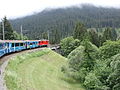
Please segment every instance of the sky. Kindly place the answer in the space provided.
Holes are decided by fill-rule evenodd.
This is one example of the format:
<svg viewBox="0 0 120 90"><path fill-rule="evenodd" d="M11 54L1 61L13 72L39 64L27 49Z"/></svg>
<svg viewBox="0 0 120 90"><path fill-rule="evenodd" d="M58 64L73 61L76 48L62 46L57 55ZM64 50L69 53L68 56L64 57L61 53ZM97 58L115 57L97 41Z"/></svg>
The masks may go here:
<svg viewBox="0 0 120 90"><path fill-rule="evenodd" d="M92 4L98 6L113 7L120 8L120 0L0 0L0 21L4 16L8 16L6 17L10 19L15 18L22 17L28 15L38 12L39 12L45 9L46 8L56 8L63 7L78 6L76 5L87 3Z"/></svg>

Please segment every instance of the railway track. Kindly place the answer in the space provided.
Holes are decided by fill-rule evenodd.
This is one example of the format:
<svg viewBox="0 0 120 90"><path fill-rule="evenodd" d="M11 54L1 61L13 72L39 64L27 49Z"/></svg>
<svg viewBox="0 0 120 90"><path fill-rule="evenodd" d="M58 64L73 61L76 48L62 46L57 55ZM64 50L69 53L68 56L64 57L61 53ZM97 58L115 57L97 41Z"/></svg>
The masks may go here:
<svg viewBox="0 0 120 90"><path fill-rule="evenodd" d="M36 49L31 49L18 52L9 54L10 55L6 55L0 58L1 65L0 66L0 90L7 90L6 83L5 85L4 75L5 69L10 59L16 56L16 55L25 53L29 52L33 52L38 51L44 49L42 48L34 48Z"/></svg>

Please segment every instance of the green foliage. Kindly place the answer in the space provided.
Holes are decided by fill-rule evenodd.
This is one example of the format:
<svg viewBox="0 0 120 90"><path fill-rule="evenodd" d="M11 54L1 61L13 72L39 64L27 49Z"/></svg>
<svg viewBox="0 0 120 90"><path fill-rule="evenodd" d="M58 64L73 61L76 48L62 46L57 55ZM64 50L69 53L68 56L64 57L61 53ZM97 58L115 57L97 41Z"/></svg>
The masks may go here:
<svg viewBox="0 0 120 90"><path fill-rule="evenodd" d="M20 90L21 90L21 87L22 89L20 82L21 84L21 78L19 76L17 71L19 67L17 66L19 66L26 61L28 61L29 63L31 57L32 58L39 57L46 54L50 52L50 50L48 49L43 49L45 50L35 52L33 53L28 53L17 56L11 59L9 63L8 64L7 68L5 69L7 69L5 73L6 73L5 78L7 87L9 88L7 89L13 90L17 90L15 89Z"/></svg>
<svg viewBox="0 0 120 90"><path fill-rule="evenodd" d="M4 26L4 30L5 40L21 40L21 37L23 37L24 41L25 40L28 38L26 36L22 36L16 32L16 30L15 32L11 25L9 21L9 19L8 21L6 17L3 18ZM0 39L3 39L3 33L2 28L3 30L2 26L2 22L0 25Z"/></svg>
<svg viewBox="0 0 120 90"><path fill-rule="evenodd" d="M73 36L75 39L79 39L81 41L85 39L86 38L87 30L84 26L84 25L79 22L80 23L77 23L75 27Z"/></svg>
<svg viewBox="0 0 120 90"><path fill-rule="evenodd" d="M21 38L19 34L15 31L13 33L13 37L17 39L15 40L20 40Z"/></svg>
<svg viewBox="0 0 120 90"><path fill-rule="evenodd" d="M103 36L101 35L99 35L99 46L102 46L104 42Z"/></svg>
<svg viewBox="0 0 120 90"><path fill-rule="evenodd" d="M34 52L22 54L18 56L16 56L10 60L5 71L5 81L7 85L7 89L10 90L65 90L84 90L78 83L74 82L74 80L68 78L60 71L60 67L64 64L66 65L66 61L68 60L57 53L49 49L45 49L43 50L42 50ZM70 83L66 82L69 81L68 80L72 82Z"/></svg>
<svg viewBox="0 0 120 90"><path fill-rule="evenodd" d="M0 37L1 41L3 37L2 32L3 34L2 29L2 23L0 23Z"/></svg>
<svg viewBox="0 0 120 90"><path fill-rule="evenodd" d="M66 37L68 38L63 38L65 39L61 40L60 44L61 48L61 54L65 56L66 58L68 55L68 54L80 45L80 41L77 39L72 38L74 37Z"/></svg>
<svg viewBox="0 0 120 90"><path fill-rule="evenodd" d="M10 23L5 16L3 20L4 24L4 28L5 36L5 40L13 40L14 39L13 32L14 31Z"/></svg>
<svg viewBox="0 0 120 90"><path fill-rule="evenodd" d="M88 72L91 72L89 71L93 70L94 65L95 63L96 55L98 52L98 48L90 42L89 41L86 41L82 42L81 46L80 46L71 52L68 56L68 61L69 59L68 66L68 71L65 72L69 75L67 76L70 76L75 79L78 80L78 81L83 83L85 80L85 78ZM69 72L71 73L68 73Z"/></svg>
<svg viewBox="0 0 120 90"><path fill-rule="evenodd" d="M102 47L100 47L100 57L105 58L103 59L107 58L111 58L110 57L115 55L119 53L120 53L120 41L108 41L104 43Z"/></svg>
<svg viewBox="0 0 120 90"><path fill-rule="evenodd" d="M60 33L57 29L53 29L55 30L52 30L49 36L50 36L49 39L51 44L59 44L60 42Z"/></svg>
<svg viewBox="0 0 120 90"><path fill-rule="evenodd" d="M90 73L85 77L84 86L85 86L87 90L105 90L105 88L102 88L102 84L99 79L98 79L94 73Z"/></svg>
<svg viewBox="0 0 120 90"><path fill-rule="evenodd" d="M93 30L89 30L89 33L88 31L90 38L89 36L90 41L98 47L100 46L100 43L98 34L95 29L91 29Z"/></svg>
<svg viewBox="0 0 120 90"><path fill-rule="evenodd" d="M109 76L107 80L108 84L109 82L109 87L113 90L119 90L120 88L120 54L118 54L112 57L112 62L110 64L111 69L112 67L112 72Z"/></svg>
<svg viewBox="0 0 120 90"><path fill-rule="evenodd" d="M115 41L117 37L117 33L116 33L115 29L110 28L106 28L103 34L103 37L104 41L109 40Z"/></svg>
<svg viewBox="0 0 120 90"><path fill-rule="evenodd" d="M93 59L93 60L97 58L97 55L99 51L98 47L97 47L89 41L88 40L84 40L81 44L82 45L85 47L85 52L87 56L91 59Z"/></svg>
<svg viewBox="0 0 120 90"><path fill-rule="evenodd" d="M44 32L42 34L42 38L44 39L48 39L48 33Z"/></svg>
<svg viewBox="0 0 120 90"><path fill-rule="evenodd" d="M77 80L78 81L84 85L87 90L119 90L120 88L120 53L120 41L108 41L103 44L99 49L94 45L90 42L86 40L83 40L81 43L81 45L70 53L68 56L69 62L68 60L68 65L64 71L65 73L66 74L73 79Z"/></svg>
<svg viewBox="0 0 120 90"><path fill-rule="evenodd" d="M22 22L23 26L24 24L24 29L27 30L29 30L26 35L30 38L35 39L42 38L42 35L40 35L44 32L47 32L49 29L51 33L53 29L57 28L61 34L60 37L63 38L67 37L68 36L72 35L74 27L76 23L76 22L80 21L80 22L84 23L87 28L99 28L110 27L114 27L119 28L120 26L119 22L120 24L119 16L120 14L119 9L111 8L96 7L91 5L82 5L82 8L74 7L70 7L65 9L63 8L62 10L62 8L50 10L48 9L47 11L46 9L41 12L36 14L36 12L34 15L28 16L22 18L16 19L11 21L13 26L18 33L20 31L19 28Z"/></svg>
<svg viewBox="0 0 120 90"><path fill-rule="evenodd" d="M76 71L79 71L80 67L82 67L83 64L82 63L83 60L85 60L85 56L84 58L85 54L85 47L84 46L80 46L74 50L68 55L69 63L69 67Z"/></svg>
<svg viewBox="0 0 120 90"><path fill-rule="evenodd" d="M94 72L97 77L101 82L102 83L105 85L108 83L106 81L109 75L112 71L110 67L109 66L111 60L109 59L105 59L107 60L96 60L96 63L94 67Z"/></svg>

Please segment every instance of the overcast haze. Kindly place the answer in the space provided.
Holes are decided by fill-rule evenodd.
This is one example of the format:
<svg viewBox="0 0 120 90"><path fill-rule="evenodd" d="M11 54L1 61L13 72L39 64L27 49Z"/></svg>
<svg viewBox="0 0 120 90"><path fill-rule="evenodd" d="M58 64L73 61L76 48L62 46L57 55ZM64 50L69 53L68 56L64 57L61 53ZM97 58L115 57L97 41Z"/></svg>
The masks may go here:
<svg viewBox="0 0 120 90"><path fill-rule="evenodd" d="M28 15L34 12L38 12L41 11L46 8L51 8L66 7L76 5L78 5L84 3L88 3L99 6L112 7L114 7L119 8L120 6L120 0L0 0L0 19L4 17L2 16L7 16L9 18L14 18Z"/></svg>

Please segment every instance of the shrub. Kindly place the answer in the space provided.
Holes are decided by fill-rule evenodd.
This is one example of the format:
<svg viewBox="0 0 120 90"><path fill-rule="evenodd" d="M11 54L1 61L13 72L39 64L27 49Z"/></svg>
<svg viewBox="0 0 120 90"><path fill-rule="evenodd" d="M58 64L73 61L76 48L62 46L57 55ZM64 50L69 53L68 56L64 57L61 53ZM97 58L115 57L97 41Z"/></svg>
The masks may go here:
<svg viewBox="0 0 120 90"><path fill-rule="evenodd" d="M98 53L98 48L90 42L86 41L83 43L81 43L83 44L71 52L68 56L69 63L68 64L68 70L69 68L68 72L71 72L67 74L70 74L71 77L77 80L78 80L78 81L83 83L85 79L85 77L92 69L93 71L93 69L95 62L96 57L96 53Z"/></svg>
<svg viewBox="0 0 120 90"><path fill-rule="evenodd" d="M72 38L74 37L66 37L68 38L63 38L65 39L61 40L60 44L61 48L61 54L66 57L68 56L71 51L72 51L80 45L80 41L77 39Z"/></svg>
<svg viewBox="0 0 120 90"><path fill-rule="evenodd" d="M99 79L95 76L95 74L90 72L85 78L84 85L86 88L86 89L91 90L105 90L101 88L103 87L101 86L103 86Z"/></svg>
<svg viewBox="0 0 120 90"><path fill-rule="evenodd" d="M100 47L100 57L102 57L104 59L109 58L119 53L120 53L120 41L108 41L104 43L102 47Z"/></svg>
<svg viewBox="0 0 120 90"><path fill-rule="evenodd" d="M113 56L112 61L110 64L112 69L112 72L109 76L107 80L108 84L109 82L109 87L113 90L120 90L120 54L116 54L118 55Z"/></svg>

